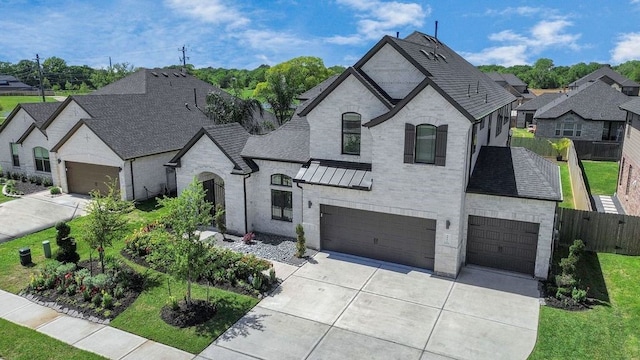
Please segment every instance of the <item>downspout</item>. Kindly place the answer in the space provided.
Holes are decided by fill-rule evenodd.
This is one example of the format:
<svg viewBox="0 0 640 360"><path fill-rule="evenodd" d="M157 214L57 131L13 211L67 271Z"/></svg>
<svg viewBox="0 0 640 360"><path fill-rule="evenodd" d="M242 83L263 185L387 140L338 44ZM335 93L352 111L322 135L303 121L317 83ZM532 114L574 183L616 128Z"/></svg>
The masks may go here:
<svg viewBox="0 0 640 360"><path fill-rule="evenodd" d="M134 178L133 167L133 163L135 160L135 158L134 158L130 160L130 173L132 189L132 200L135 201L135 191Z"/></svg>
<svg viewBox="0 0 640 360"><path fill-rule="evenodd" d="M296 187L300 188L301 190L301 209L300 207L301 213L301 223L304 223L304 204L303 187L301 187L299 182L296 182Z"/></svg>
<svg viewBox="0 0 640 360"><path fill-rule="evenodd" d="M247 201L247 193L246 180L251 177L251 173L250 173L243 177L243 183L244 203L244 224L245 234L249 233L248 232L248 222Z"/></svg>

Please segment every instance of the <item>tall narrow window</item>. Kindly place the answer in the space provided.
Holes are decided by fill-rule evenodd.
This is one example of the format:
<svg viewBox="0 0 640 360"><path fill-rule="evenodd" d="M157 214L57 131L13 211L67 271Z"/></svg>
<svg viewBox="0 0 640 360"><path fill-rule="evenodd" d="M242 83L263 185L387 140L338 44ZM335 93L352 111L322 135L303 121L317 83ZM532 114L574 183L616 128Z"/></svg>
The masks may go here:
<svg viewBox="0 0 640 360"><path fill-rule="evenodd" d="M272 213L272 219L292 222L293 217L292 202L292 192L288 190L273 188L271 191ZM285 187L292 188L292 182L291 177L283 174L273 174L271 177L271 185L278 187Z"/></svg>
<svg viewBox="0 0 640 360"><path fill-rule="evenodd" d="M49 152L47 149L40 147L36 147L34 150L34 154L35 166L37 171L46 172L51 172L49 157Z"/></svg>
<svg viewBox="0 0 640 360"><path fill-rule="evenodd" d="M629 167L627 177L627 181L625 189L625 195L628 195L629 193L632 177L633 168L630 164Z"/></svg>
<svg viewBox="0 0 640 360"><path fill-rule="evenodd" d="M10 146L12 159L12 163L14 167L18 167L20 166L19 155L19 145L15 143L11 143Z"/></svg>
<svg viewBox="0 0 640 360"><path fill-rule="evenodd" d="M345 154L356 155L360 155L361 131L361 115L356 113L344 113L342 116L342 153Z"/></svg>
<svg viewBox="0 0 640 360"><path fill-rule="evenodd" d="M436 127L432 125L425 124L416 126L416 139L415 143L416 148L415 153L415 163L424 163L431 164L435 163L436 137Z"/></svg>

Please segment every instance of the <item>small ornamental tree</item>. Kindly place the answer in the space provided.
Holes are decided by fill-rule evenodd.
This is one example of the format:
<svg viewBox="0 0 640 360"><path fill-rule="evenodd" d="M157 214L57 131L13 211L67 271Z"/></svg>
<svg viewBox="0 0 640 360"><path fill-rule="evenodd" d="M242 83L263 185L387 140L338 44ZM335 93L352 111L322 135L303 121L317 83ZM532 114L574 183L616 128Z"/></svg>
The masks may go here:
<svg viewBox="0 0 640 360"><path fill-rule="evenodd" d="M303 258L306 251L306 241L303 227L301 224L297 224L296 228L295 229L297 235L296 248L296 256L299 258Z"/></svg>
<svg viewBox="0 0 640 360"><path fill-rule="evenodd" d="M105 271L104 258L104 252L106 247L112 246L114 240L117 240L123 237L126 230L127 220L125 215L133 209L133 201L122 200L117 182L114 180L107 183L108 189L107 195L94 190L90 194L92 199L87 208L87 220L84 226L84 240L87 241L91 248L98 251L100 260L102 273Z"/></svg>
<svg viewBox="0 0 640 360"><path fill-rule="evenodd" d="M200 227L211 224L212 219L211 214L212 204L206 201L204 187L194 178L187 188L176 198L163 198L158 201L168 211L165 220L173 231L172 240L162 245L165 248L152 252L149 256L151 263L165 266L168 273L179 279L186 280L187 284L186 302L189 307L191 303L191 284L203 275L206 269L207 251L207 244L199 240L197 232Z"/></svg>
<svg viewBox="0 0 640 360"><path fill-rule="evenodd" d="M76 243L74 238L69 236L71 230L69 226L64 222L58 222L55 227L56 229L56 244L58 245L58 249L56 253L56 260L62 262L66 263L70 262L73 263L77 263L80 257L76 250Z"/></svg>
<svg viewBox="0 0 640 360"><path fill-rule="evenodd" d="M215 225L218 230L222 235L222 236L224 240L225 236L227 230L226 225L226 221L225 217L226 212L224 208L220 203L216 206L214 218Z"/></svg>

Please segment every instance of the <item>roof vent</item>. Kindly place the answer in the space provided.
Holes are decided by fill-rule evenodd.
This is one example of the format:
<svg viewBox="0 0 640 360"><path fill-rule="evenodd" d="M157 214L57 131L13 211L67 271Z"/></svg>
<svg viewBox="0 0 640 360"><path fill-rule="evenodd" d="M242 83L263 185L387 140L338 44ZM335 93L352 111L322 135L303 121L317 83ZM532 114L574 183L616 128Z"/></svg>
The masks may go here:
<svg viewBox="0 0 640 360"><path fill-rule="evenodd" d="M166 72L162 72L162 75L166 77L168 77L168 74Z"/></svg>
<svg viewBox="0 0 640 360"><path fill-rule="evenodd" d="M181 73L180 74L182 77L186 77L186 74L185 73Z"/></svg>
<svg viewBox="0 0 640 360"><path fill-rule="evenodd" d="M438 58L439 57L446 62L447 59L446 58L443 54L439 53L437 53Z"/></svg>
<svg viewBox="0 0 640 360"><path fill-rule="evenodd" d="M173 75L176 77L180 77L180 75L179 74L174 72Z"/></svg>
<svg viewBox="0 0 640 360"><path fill-rule="evenodd" d="M436 53L434 52L430 52L430 54L433 58L433 59L437 61L438 59L438 57Z"/></svg>
<svg viewBox="0 0 640 360"><path fill-rule="evenodd" d="M157 73L152 71L151 74L156 77L158 77L158 74Z"/></svg>
<svg viewBox="0 0 640 360"><path fill-rule="evenodd" d="M424 54L428 59L431 59L429 53L423 49L420 49L420 52Z"/></svg>

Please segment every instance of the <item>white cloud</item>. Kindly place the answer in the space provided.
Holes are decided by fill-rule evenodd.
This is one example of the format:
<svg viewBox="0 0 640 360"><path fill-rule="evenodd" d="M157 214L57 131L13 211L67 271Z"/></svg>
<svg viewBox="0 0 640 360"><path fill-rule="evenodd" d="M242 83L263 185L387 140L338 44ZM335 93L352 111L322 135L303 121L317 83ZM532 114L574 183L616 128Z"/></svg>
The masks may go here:
<svg viewBox="0 0 640 360"><path fill-rule="evenodd" d="M519 33L512 30L505 30L495 33L489 35L489 40L502 43L504 45L490 47L482 50L476 53L466 53L465 56L469 61L475 64L496 64L506 66L511 66L517 64L527 64L531 58L550 48L568 48L575 51L584 48L578 42L581 36L581 33L568 33L566 29L570 27L574 24L565 18L557 18L550 20L542 20L533 25L525 34Z"/></svg>
<svg viewBox="0 0 640 360"><path fill-rule="evenodd" d="M523 6L519 7L509 7L501 9L490 9L485 12L485 15L494 16L507 16L511 15L526 16L531 16L536 15L542 13L549 14L549 12L556 12L551 9L546 8L542 7L538 7Z"/></svg>
<svg viewBox="0 0 640 360"><path fill-rule="evenodd" d="M630 60L636 60L640 59L640 31L635 33L629 33L620 35L617 42L615 46L611 51L611 61L614 63L621 63ZM639 3L640 3L640 0L634 0Z"/></svg>
<svg viewBox="0 0 640 360"><path fill-rule="evenodd" d="M425 18L430 14L431 10L429 7L424 7L418 3L406 3L395 1L365 0L337 0L337 3L346 6L358 12L354 16L359 19L357 22L357 33L345 36L335 36L324 39L330 43L342 45L351 45L356 44L364 40L371 40L378 39L387 34L403 29L407 27L418 28L422 26Z"/></svg>
<svg viewBox="0 0 640 360"><path fill-rule="evenodd" d="M166 0L166 4L173 9L184 14L208 23L219 25L226 25L231 28L235 28L246 25L250 22L248 18L242 15L240 10L222 0Z"/></svg>

